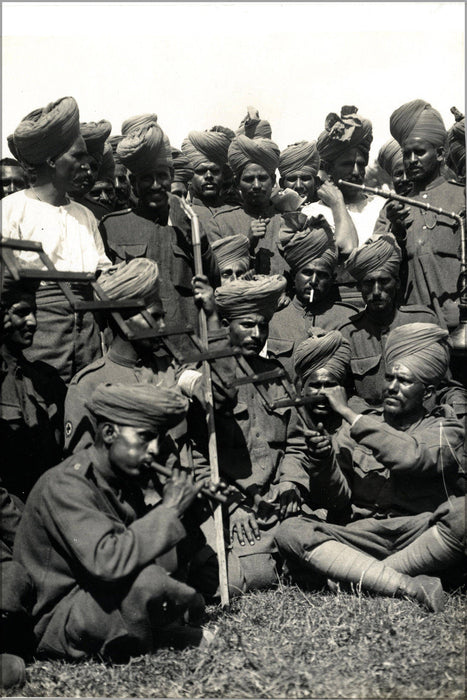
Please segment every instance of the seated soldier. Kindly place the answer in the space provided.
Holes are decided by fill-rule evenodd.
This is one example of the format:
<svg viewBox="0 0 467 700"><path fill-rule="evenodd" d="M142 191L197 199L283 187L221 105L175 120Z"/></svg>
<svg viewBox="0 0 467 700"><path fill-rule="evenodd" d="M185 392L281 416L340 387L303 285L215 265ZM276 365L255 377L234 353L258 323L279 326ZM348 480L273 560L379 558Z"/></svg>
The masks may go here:
<svg viewBox="0 0 467 700"><path fill-rule="evenodd" d="M109 322L113 337L108 352L101 358L92 363L75 375L69 386L65 403L65 447L68 453L75 452L93 444L95 433L95 422L86 406L88 399L95 387L102 383L119 383L124 384L149 383L171 388L176 384L176 366L172 358L160 344L158 338L130 341L112 317ZM164 311L159 295L159 267L154 261L138 257L126 263L120 263L101 275L99 283L106 295L112 300L143 299L146 305L145 310L153 317L155 329L164 330ZM120 311L131 330L149 329L149 324L139 311Z"/></svg>
<svg viewBox="0 0 467 700"><path fill-rule="evenodd" d="M38 283L30 281L17 282L4 276L0 307L0 442L2 446L2 480L5 487L10 493L25 501L33 485L44 471L61 461L63 437L63 404L66 392L66 386L56 371L50 366L38 360L34 362L27 360L23 353L32 345L37 325L35 295Z"/></svg>
<svg viewBox="0 0 467 700"><path fill-rule="evenodd" d="M189 402L180 393L152 385L115 385L98 386L90 398L89 407L98 425L94 444L67 459L42 477L31 492L17 532L13 559L23 565L35 584L36 598L32 613L38 656L76 660L95 655L122 662L132 656L154 651L164 639L170 623L186 620L197 623L204 609L204 597L194 589L193 583L208 593L213 581L207 582L208 565L201 572L196 563L197 555L203 548L194 531L185 529L187 510L204 483L194 484L191 476L175 467L163 488L159 503L152 507L145 506L141 484L154 462L163 463L171 448L165 433L183 419ZM198 627L187 637L199 643L203 638L203 631ZM173 631L184 637L179 627Z"/></svg>
<svg viewBox="0 0 467 700"><path fill-rule="evenodd" d="M340 250L336 248L331 230L323 217L305 220L305 215L299 213L298 217L285 215L280 231L278 249L289 265L293 281L294 295L291 302L273 316L270 324L268 342L268 351L275 354L292 377L293 373L293 360L292 356L294 343L307 338L309 329L316 326L327 330L338 327L357 311L357 307L341 302L339 290L335 280L335 271Z"/></svg>
<svg viewBox="0 0 467 700"><path fill-rule="evenodd" d="M427 414L422 403L446 371L450 358L446 340L447 332L432 324L416 323L390 331L385 350L384 409L357 413L349 406L343 386L321 386L320 391L334 412L342 418L342 425L333 435L319 435L309 441L302 453L308 456L302 470L318 471L324 480L328 475L327 487L331 504L336 499L341 512L328 514L328 523L306 516L285 520L275 536L281 553L298 565L339 582L358 584L363 590L387 595L406 596L419 601L432 611L441 610L445 601L440 580L424 576L411 577L398 571L383 560L408 546L443 516L439 506L455 493L457 472L464 436L463 428L450 407L439 406ZM459 556L459 548L452 548L450 561L454 563Z"/></svg>

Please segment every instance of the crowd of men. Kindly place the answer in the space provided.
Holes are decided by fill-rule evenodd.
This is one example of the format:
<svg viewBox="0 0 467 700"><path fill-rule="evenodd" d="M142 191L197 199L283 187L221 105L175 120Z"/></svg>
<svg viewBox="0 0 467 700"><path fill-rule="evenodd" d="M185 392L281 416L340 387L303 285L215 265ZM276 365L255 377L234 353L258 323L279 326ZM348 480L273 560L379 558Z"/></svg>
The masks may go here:
<svg viewBox="0 0 467 700"><path fill-rule="evenodd" d="M394 109L387 126L392 137L379 151L377 162L368 168L373 125L351 105L328 115L316 140L296 142L281 151L272 138L272 126L251 107L236 131L219 124L206 131L191 131L176 150L153 113L127 118L116 137L108 120L83 123L75 99L65 97L25 116L7 141L13 157L2 159L2 235L20 243L2 252L0 411L2 529L2 686L8 688L25 682L25 660L35 657L79 660L94 656L120 662L166 645L209 644L211 635L203 626L206 603L220 600L219 522L213 515L221 496L229 597L290 582L305 587L347 587L377 594L410 598L434 613L443 609L446 585L462 586L465 533L464 421L466 412L465 357L453 355L449 334L459 326L462 290L461 228L450 214L465 215L465 121L458 111L449 130L437 110L420 98ZM358 186L369 182L412 198L406 203L369 194ZM51 270L76 274L62 284L46 273ZM221 481L212 482L213 443ZM27 243L40 243L50 263L45 262ZM191 236L198 221L199 242Z"/></svg>

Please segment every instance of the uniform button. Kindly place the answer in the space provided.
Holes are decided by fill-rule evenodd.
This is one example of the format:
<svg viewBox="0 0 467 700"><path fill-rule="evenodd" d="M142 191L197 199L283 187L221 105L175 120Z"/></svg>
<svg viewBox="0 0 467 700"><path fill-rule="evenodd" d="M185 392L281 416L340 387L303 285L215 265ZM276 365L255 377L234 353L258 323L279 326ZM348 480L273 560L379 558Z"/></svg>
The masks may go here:
<svg viewBox="0 0 467 700"><path fill-rule="evenodd" d="M423 194L422 196L425 200L427 198L427 194Z"/></svg>
<svg viewBox="0 0 467 700"><path fill-rule="evenodd" d="M260 433L258 432L256 432L256 437L259 438L260 437Z"/></svg>
<svg viewBox="0 0 467 700"><path fill-rule="evenodd" d="M78 463L74 465L74 469L77 470L79 470L81 466L80 463Z"/></svg>
<svg viewBox="0 0 467 700"><path fill-rule="evenodd" d="M427 227L425 225L421 228L424 230L426 230Z"/></svg>

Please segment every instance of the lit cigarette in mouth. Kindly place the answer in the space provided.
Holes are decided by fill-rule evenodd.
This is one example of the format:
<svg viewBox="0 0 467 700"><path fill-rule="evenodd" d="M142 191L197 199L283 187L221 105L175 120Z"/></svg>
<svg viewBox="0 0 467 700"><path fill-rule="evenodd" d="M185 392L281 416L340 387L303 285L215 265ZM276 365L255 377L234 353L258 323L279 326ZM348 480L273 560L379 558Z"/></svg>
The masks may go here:
<svg viewBox="0 0 467 700"><path fill-rule="evenodd" d="M313 302L314 294L314 289L313 287L310 291L309 298L309 303L311 304Z"/></svg>

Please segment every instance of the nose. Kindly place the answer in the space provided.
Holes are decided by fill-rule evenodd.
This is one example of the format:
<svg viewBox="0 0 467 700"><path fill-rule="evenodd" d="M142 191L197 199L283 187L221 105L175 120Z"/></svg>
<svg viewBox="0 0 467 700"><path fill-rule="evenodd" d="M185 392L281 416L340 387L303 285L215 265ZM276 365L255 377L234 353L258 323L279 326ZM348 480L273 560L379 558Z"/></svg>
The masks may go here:
<svg viewBox="0 0 467 700"><path fill-rule="evenodd" d="M399 388L398 382L397 378L394 377L388 384L387 390L391 393L397 393Z"/></svg>
<svg viewBox="0 0 467 700"><path fill-rule="evenodd" d="M16 189L15 185L13 182L9 182L7 186L7 193L10 194L15 193Z"/></svg>
<svg viewBox="0 0 467 700"><path fill-rule="evenodd" d="M357 162L354 162L352 171L352 175L360 175L360 170L359 166Z"/></svg>
<svg viewBox="0 0 467 700"><path fill-rule="evenodd" d="M100 195L99 196L99 200L104 203L108 203L110 200L108 195L105 191L101 191Z"/></svg>
<svg viewBox="0 0 467 700"><path fill-rule="evenodd" d="M251 330L251 337L254 338L259 338L260 336L260 330L258 325L255 325Z"/></svg>
<svg viewBox="0 0 467 700"><path fill-rule="evenodd" d="M31 311L26 317L25 319L26 325L30 328L35 328L37 324L36 318L35 314Z"/></svg>
<svg viewBox="0 0 467 700"><path fill-rule="evenodd" d="M417 161L417 156L415 152L411 152L408 159L409 162L412 163Z"/></svg>
<svg viewBox="0 0 467 700"><path fill-rule="evenodd" d="M372 292L373 296L380 296L381 292L381 286L379 282L377 281L375 281L373 285L373 287Z"/></svg>
<svg viewBox="0 0 467 700"><path fill-rule="evenodd" d="M208 169L205 175L205 180L209 180L210 182L213 178L213 175L211 171Z"/></svg>
<svg viewBox="0 0 467 700"><path fill-rule="evenodd" d="M261 184L259 179L256 176L253 182L252 188L255 190L259 190L261 188Z"/></svg>
<svg viewBox="0 0 467 700"><path fill-rule="evenodd" d="M312 287L315 288L318 286L318 276L316 272L314 272L311 277L311 281L310 282Z"/></svg>
<svg viewBox="0 0 467 700"><path fill-rule="evenodd" d="M303 188L303 183L300 177L297 177L296 181L295 182L295 190L302 190Z"/></svg>
<svg viewBox="0 0 467 700"><path fill-rule="evenodd" d="M147 453L152 457L156 457L159 455L160 451L159 441L159 437L157 437L150 441L147 449Z"/></svg>
<svg viewBox="0 0 467 700"><path fill-rule="evenodd" d="M166 328L166 324L164 320L164 319L160 318L158 324L158 330L160 331L164 331Z"/></svg>

